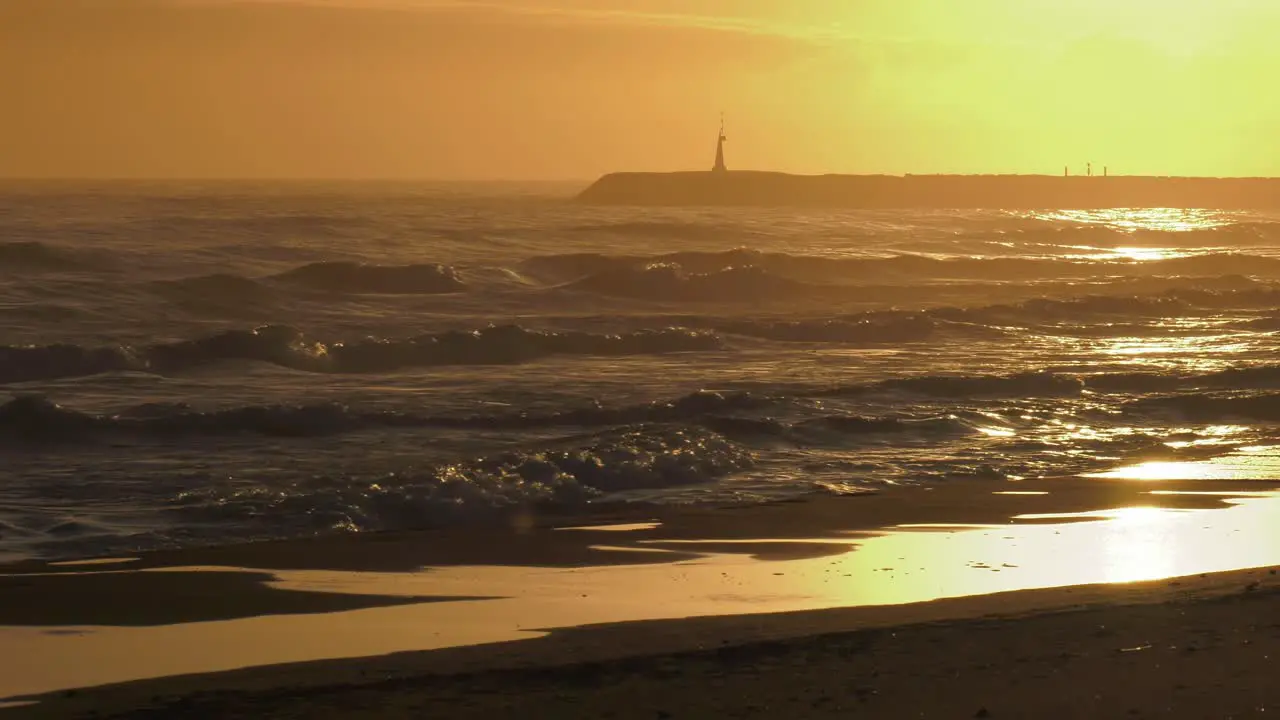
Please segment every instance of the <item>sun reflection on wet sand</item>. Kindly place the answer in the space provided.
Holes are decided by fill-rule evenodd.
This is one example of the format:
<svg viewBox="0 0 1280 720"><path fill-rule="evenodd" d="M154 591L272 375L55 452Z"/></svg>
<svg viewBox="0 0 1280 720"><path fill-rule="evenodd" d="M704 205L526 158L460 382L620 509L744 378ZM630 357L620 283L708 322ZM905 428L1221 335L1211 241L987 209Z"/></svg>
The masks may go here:
<svg viewBox="0 0 1280 720"><path fill-rule="evenodd" d="M1134 581L1280 564L1280 495L1231 499L1229 509L1174 511L1142 507L1022 519L1061 520L993 526L907 526L880 536L850 538L857 549L839 555L793 561L759 561L743 555L711 554L698 559L667 564L569 568L451 567L416 573L282 572L274 586L283 589L396 596L493 596L501 599L420 604L317 615L278 616L140 628L104 627L68 628L0 627L0 644L25 663L0 676L0 698L134 679L328 658L358 657L529 638L548 628L652 619L895 604L1023 589ZM667 544L667 549L696 550L697 543ZM1176 476L1211 477L1184 469Z"/></svg>
<svg viewBox="0 0 1280 720"><path fill-rule="evenodd" d="M586 531L609 532L630 532L651 529L658 527L659 523L653 522L645 522L641 523L632 523L562 527L555 529L561 531Z"/></svg>

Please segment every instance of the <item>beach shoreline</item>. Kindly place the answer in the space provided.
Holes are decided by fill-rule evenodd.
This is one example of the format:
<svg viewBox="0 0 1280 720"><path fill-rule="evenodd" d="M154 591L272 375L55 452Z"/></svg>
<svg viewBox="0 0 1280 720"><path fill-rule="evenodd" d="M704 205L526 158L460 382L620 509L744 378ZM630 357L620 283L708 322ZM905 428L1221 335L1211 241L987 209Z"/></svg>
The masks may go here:
<svg viewBox="0 0 1280 720"><path fill-rule="evenodd" d="M344 536L151 553L128 558L49 563L28 561L0 568L0 638L48 669L19 668L3 697L35 699L36 705L0 710L21 717L63 717L130 712L162 702L223 717L226 703L268 704L245 714L286 713L270 703L308 703L329 693L368 693L375 682L427 677L447 685L457 675L514 672L542 678L578 677L582 661L603 664L592 673L666 657L704 670L706 648L756 648L785 640L806 654L833 634L943 622L962 639L968 619L1087 610L1105 615L1135 603L1162 606L1272 592L1280 559L1255 537L1275 515L1274 482L1263 480L1134 481L1098 478L1057 478L1017 482L985 481L889 490L876 494L737 507L611 508L593 517L524 517L500 527ZM129 667L129 646L160 657L178 647L202 649L210 658ZM390 689L389 702L432 703L407 684ZM1130 557L1098 557L1109 544L1133 545ZM1205 553L1160 547L1174 536L1183 545L1207 544ZM1181 523L1149 535L1152 519Z"/></svg>
<svg viewBox="0 0 1280 720"><path fill-rule="evenodd" d="M410 572L429 567L485 565L574 567L676 561L711 552L749 553L758 559L786 560L841 552L833 540L853 545L862 539L903 528L953 528L1018 524L1087 522L1115 509L1211 510L1228 508L1236 500L1280 492L1280 478L1178 478L1136 482L1128 478L1065 476L1011 481L1003 478L969 480L933 485L888 485L878 491L753 503L707 505L620 503L598 504L592 512L569 514L517 508L484 522L420 530L361 533L332 532L310 537L147 551L122 558L116 556L21 560L0 565L0 576L82 572L86 563L122 560L115 569L136 570L199 566L265 570L308 570ZM639 548L665 550L667 556L646 558L633 552ZM706 543L693 552L681 552L680 544L692 541ZM627 533L616 533L616 525L645 524Z"/></svg>
<svg viewBox="0 0 1280 720"><path fill-rule="evenodd" d="M948 599L906 605L628 623L557 630L540 639L384 656L254 668L208 675L170 677L53 695L8 711L14 717L274 717L399 717L410 711L443 713L451 717L666 717L751 716L840 717L857 709L859 717L1127 717L1241 717L1276 706L1280 693L1271 682L1274 653L1280 649L1280 625L1273 620L1280 587L1274 567L1127 584L1080 586ZM935 682L930 693L910 692L914 682Z"/></svg>

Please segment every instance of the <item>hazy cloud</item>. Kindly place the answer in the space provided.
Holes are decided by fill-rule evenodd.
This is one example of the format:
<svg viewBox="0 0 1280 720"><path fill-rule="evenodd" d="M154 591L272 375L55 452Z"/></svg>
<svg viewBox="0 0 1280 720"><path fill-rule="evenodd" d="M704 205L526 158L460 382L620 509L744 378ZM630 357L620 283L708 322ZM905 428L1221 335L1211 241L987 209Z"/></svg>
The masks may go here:
<svg viewBox="0 0 1280 720"><path fill-rule="evenodd" d="M680 28L774 36L796 40L823 43L867 40L836 21L805 24L775 18L757 17L734 12L715 14L645 9L645 3L618 3L613 8L606 2L573 3L530 0L142 0L151 3L167 3L172 6L289 6L367 11L410 11L478 16L496 20L594 25L648 26L658 28Z"/></svg>

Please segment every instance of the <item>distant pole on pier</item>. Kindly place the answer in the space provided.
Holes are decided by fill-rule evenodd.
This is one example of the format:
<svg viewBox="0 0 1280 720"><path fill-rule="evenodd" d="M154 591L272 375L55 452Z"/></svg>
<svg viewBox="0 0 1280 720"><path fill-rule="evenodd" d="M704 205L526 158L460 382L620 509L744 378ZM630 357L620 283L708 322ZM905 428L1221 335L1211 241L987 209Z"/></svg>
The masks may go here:
<svg viewBox="0 0 1280 720"><path fill-rule="evenodd" d="M727 172L727 169L724 158L724 144L727 139L725 135L724 116L721 112L721 123L718 138L716 153L715 164L713 168L713 172Z"/></svg>
<svg viewBox="0 0 1280 720"><path fill-rule="evenodd" d="M1090 162L1088 163L1087 164L1087 176L1092 177L1092 163Z"/></svg>
<svg viewBox="0 0 1280 720"><path fill-rule="evenodd" d="M1104 166L1104 173L1103 177L1108 177L1109 175L1109 168L1108 166Z"/></svg>
<svg viewBox="0 0 1280 720"><path fill-rule="evenodd" d="M1069 166L1064 166L1064 171L1063 176L1068 178L1069 174Z"/></svg>

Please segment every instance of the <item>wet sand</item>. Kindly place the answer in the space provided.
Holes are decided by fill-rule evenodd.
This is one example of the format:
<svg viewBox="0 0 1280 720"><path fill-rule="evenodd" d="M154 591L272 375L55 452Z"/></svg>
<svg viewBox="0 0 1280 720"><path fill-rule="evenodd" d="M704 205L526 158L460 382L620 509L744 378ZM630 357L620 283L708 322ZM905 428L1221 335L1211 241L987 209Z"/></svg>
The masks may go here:
<svg viewBox="0 0 1280 720"><path fill-rule="evenodd" d="M1042 714L1065 692L1071 704L1052 716L1129 716L1129 710L1163 714L1174 700L1186 717L1225 717L1197 711L1266 701L1271 662L1280 648L1272 571L1255 569L1199 576L1210 571L1280 565L1275 481L1201 478L1148 482L1075 478L1016 483L969 483L747 508L609 509L591 522L633 525L568 530L566 518L514 516L505 524L463 532L443 531L272 543L155 554L91 564L23 563L0 568L0 640L10 665L0 673L0 698L55 692L9 714L38 717L151 712L157 717L294 716L607 717L840 716L854 708L871 717L1032 716ZM62 690L133 680L138 682L73 692ZM1156 579L1148 584L1086 585Z"/></svg>
<svg viewBox="0 0 1280 720"><path fill-rule="evenodd" d="M59 696L32 707L12 709L14 717L257 717L646 718L767 717L819 718L1120 717L1234 718L1259 716L1280 706L1280 687L1274 683L1280 640L1280 587L1275 570L1262 569L1177 580L1022 592L880 608L859 608L765 616L738 616L594 627L558 632L540 640L357 660L314 663L190 678L172 678Z"/></svg>
<svg viewBox="0 0 1280 720"><path fill-rule="evenodd" d="M264 570L320 570L376 572L411 572L426 567L492 565L552 567L577 567L650 562L667 563L697 556L680 544L693 539L704 543L696 553L720 551L750 554L763 560L786 560L845 552L863 538L901 525L1003 525L1022 515L1021 523L1070 521L1059 516L1130 507L1178 509L1222 509L1231 498L1280 491L1280 456L1268 456L1278 479L1200 478L1145 482L1116 479L1063 477L1012 482L1004 480L972 480L921 487L888 488L875 494L723 507L665 507L605 506L590 518L515 513L500 522L474 527L415 532L336 535L311 539L153 552L120 566L132 570L197 566L231 567ZM81 572L85 567L31 561L0 566L0 574ZM549 531L572 526L609 526L623 523L647 523L650 527L623 534L610 530ZM668 551L667 555L642 556L636 549ZM831 541L845 541L844 547L831 545Z"/></svg>

